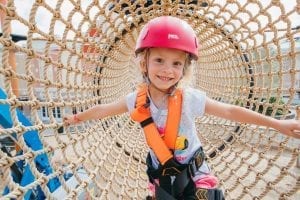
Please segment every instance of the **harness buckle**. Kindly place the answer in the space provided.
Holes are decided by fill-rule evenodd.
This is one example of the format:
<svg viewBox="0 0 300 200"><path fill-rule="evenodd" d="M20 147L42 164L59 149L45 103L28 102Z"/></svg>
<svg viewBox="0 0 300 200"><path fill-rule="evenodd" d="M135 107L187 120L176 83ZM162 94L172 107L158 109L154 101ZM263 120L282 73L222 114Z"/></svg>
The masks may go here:
<svg viewBox="0 0 300 200"><path fill-rule="evenodd" d="M196 200L225 200L224 194L223 194L222 190L217 188L209 189L201 188L197 188L195 194Z"/></svg>
<svg viewBox="0 0 300 200"><path fill-rule="evenodd" d="M164 168L162 171L161 175L164 176L175 176L181 173L181 171L175 167L167 167L169 168Z"/></svg>
<svg viewBox="0 0 300 200"><path fill-rule="evenodd" d="M201 146L195 153L191 160L189 164L189 169L190 173L193 177L195 176L195 172L200 168L204 161L205 157L205 155Z"/></svg>
<svg viewBox="0 0 300 200"><path fill-rule="evenodd" d="M199 187L196 191L195 195L197 200L208 200L208 190L206 189L200 188Z"/></svg>

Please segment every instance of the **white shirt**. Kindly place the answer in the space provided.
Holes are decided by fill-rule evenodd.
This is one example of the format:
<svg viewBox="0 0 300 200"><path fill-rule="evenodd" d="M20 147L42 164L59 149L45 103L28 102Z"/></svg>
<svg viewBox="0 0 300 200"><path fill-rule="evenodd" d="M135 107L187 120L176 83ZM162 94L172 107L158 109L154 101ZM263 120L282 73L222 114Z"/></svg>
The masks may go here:
<svg viewBox="0 0 300 200"><path fill-rule="evenodd" d="M182 109L182 113L179 127L179 131L178 136L185 136L188 141L188 147L184 150L175 150L174 155L177 161L183 164L188 163L191 158L201 145L201 143L197 135L195 123L195 118L203 116L205 111L205 104L206 94L199 90L191 88L185 88L182 93L183 97ZM167 109L163 110L158 109L151 100L150 105L150 110L154 121L160 133L163 133L165 129L168 110ZM132 112L135 106L137 91L131 93L126 96L126 101L129 112ZM152 159L152 163L154 168L158 168L159 162L157 158L152 150L150 150L150 154ZM201 174L200 172L209 174L210 170L205 161L204 163L199 169L199 173L196 174L196 176Z"/></svg>

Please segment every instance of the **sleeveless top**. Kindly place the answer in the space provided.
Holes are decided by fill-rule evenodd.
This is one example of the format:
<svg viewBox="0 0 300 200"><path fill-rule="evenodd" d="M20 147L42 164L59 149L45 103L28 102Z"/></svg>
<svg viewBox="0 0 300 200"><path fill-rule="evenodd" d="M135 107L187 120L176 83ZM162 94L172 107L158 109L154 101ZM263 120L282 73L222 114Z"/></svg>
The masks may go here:
<svg viewBox="0 0 300 200"><path fill-rule="evenodd" d="M195 123L196 117L200 117L204 115L205 109L205 104L206 94L199 90L195 89L188 87L190 88L184 88L182 93L183 97L182 111L180 123L178 136L182 135L186 137L188 141L188 147L184 150L175 150L174 155L177 161L183 164L188 163L191 158L201 145L201 143L197 134ZM168 111L167 109L158 109L155 105L150 98L150 110L154 121L158 129L159 133L163 135L164 133ZM135 106L137 91L130 93L126 96L126 103L129 111L131 113ZM199 168L199 174L209 174L210 170L206 162ZM158 168L159 162L154 153L150 148L150 154L152 159L152 163L154 168Z"/></svg>

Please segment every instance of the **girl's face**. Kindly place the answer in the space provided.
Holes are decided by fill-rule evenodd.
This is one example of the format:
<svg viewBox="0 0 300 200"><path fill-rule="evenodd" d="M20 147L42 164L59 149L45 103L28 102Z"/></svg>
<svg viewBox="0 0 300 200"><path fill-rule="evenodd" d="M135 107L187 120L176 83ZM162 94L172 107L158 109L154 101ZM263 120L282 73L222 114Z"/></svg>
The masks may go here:
<svg viewBox="0 0 300 200"><path fill-rule="evenodd" d="M180 50L173 49L167 48L151 48L149 53L148 62L148 70L147 68L148 76L149 78L151 83L155 85L158 89L163 90L167 90L177 83L182 78L183 74L183 70L185 65L186 57L186 53Z"/></svg>

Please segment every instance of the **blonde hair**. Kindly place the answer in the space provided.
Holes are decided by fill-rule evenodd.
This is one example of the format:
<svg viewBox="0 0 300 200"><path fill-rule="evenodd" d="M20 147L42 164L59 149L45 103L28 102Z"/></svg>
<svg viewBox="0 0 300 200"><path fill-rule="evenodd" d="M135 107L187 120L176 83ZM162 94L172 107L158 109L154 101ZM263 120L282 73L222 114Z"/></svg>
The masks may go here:
<svg viewBox="0 0 300 200"><path fill-rule="evenodd" d="M177 86L177 87L182 88L187 87L193 85L193 80L194 82L193 78L194 78L193 74L194 64L195 64L193 60L192 60L190 56L187 56L183 72L183 76L179 82Z"/></svg>

